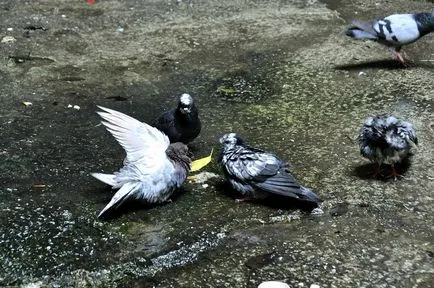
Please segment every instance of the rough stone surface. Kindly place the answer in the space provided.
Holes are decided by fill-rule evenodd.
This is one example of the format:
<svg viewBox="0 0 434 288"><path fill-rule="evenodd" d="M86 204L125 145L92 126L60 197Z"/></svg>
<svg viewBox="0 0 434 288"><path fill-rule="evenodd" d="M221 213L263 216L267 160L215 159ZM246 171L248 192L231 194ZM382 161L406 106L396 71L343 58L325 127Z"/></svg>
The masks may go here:
<svg viewBox="0 0 434 288"><path fill-rule="evenodd" d="M429 35L404 49L412 61L410 68L400 69L386 48L374 43L352 41L342 33L352 19L369 20L398 11L409 12L434 10L430 1L333 1L299 0L277 1L242 0L202 1L102 0L91 6L84 1L0 1L0 39L16 39L1 43L0 82L0 160L0 286L56 287L257 287L262 281L282 281L293 287L431 287L434 282L433 205L434 177L434 74L434 35ZM211 147L218 148L217 139L226 132L238 132L252 145L275 151L279 156L292 162L294 176L324 199L319 217L289 208L283 203L235 203L216 163L206 167L205 171L221 175L202 182L188 181L172 203L153 207L130 207L110 221L100 221L95 217L113 194L110 189L88 175L92 172L112 172L119 168L124 158L123 151L99 123L95 105L107 106L147 122L175 104L177 97L185 91L195 97L203 124L202 133L192 145L196 159L208 155ZM383 112L391 113L414 124L420 145L404 178L397 181L371 179L368 174L373 167L360 157L355 138L365 118Z"/></svg>

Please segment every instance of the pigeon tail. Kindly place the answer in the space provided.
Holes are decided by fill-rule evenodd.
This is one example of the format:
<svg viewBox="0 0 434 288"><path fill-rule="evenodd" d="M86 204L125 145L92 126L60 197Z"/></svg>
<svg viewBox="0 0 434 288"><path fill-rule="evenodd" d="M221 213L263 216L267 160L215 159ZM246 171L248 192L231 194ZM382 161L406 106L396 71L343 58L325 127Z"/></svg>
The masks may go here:
<svg viewBox="0 0 434 288"><path fill-rule="evenodd" d="M115 175L113 174L95 173L91 173L91 177L92 176L97 179L104 183L105 183L111 186L115 186L116 182L115 179Z"/></svg>
<svg viewBox="0 0 434 288"><path fill-rule="evenodd" d="M371 40L378 40L378 37L375 35L360 29L355 27L351 28L350 28L344 32L348 36L358 40L368 39Z"/></svg>
<svg viewBox="0 0 434 288"><path fill-rule="evenodd" d="M300 188L301 194L301 198L299 199L313 202L319 203L317 202L322 202L323 200L317 196L314 192L309 189L305 187L301 186Z"/></svg>
<svg viewBox="0 0 434 288"><path fill-rule="evenodd" d="M140 182L127 182L118 190L112 198L110 202L105 206L103 210L99 213L98 218L102 218L107 212L118 207L127 199L132 195L140 188L141 184Z"/></svg>

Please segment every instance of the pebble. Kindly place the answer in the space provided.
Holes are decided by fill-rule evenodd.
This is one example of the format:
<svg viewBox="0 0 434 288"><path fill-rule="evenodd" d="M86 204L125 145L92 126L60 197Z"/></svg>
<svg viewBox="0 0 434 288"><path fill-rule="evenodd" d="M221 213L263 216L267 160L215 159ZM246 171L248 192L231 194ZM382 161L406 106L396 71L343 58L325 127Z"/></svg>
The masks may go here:
<svg viewBox="0 0 434 288"><path fill-rule="evenodd" d="M26 106L31 106L34 104L31 102L27 101L23 101L22 104Z"/></svg>
<svg viewBox="0 0 434 288"><path fill-rule="evenodd" d="M1 39L1 43L11 43L17 41L15 40L17 39L12 36L5 36Z"/></svg>
<svg viewBox="0 0 434 288"><path fill-rule="evenodd" d="M260 288L290 288L288 284L278 281L265 281L267 282L263 282L257 287Z"/></svg>
<svg viewBox="0 0 434 288"><path fill-rule="evenodd" d="M310 288L320 288L320 285L316 284L311 284Z"/></svg>
<svg viewBox="0 0 434 288"><path fill-rule="evenodd" d="M312 216L321 216L325 213L324 212L321 208L316 208L312 210L311 213Z"/></svg>

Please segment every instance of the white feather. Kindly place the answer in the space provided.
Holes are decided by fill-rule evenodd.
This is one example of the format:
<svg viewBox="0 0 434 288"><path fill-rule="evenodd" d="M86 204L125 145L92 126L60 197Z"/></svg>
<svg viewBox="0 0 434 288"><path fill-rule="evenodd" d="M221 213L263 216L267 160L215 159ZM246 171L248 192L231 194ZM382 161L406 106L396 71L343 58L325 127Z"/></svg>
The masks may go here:
<svg viewBox="0 0 434 288"><path fill-rule="evenodd" d="M111 186L115 186L116 183L115 176L114 174L95 173L91 173L91 175L102 182L103 182Z"/></svg>
<svg viewBox="0 0 434 288"><path fill-rule="evenodd" d="M383 26L383 31L387 41L392 43L394 42L400 45L408 44L413 42L417 40L420 36L420 34L413 14L394 14L376 22L373 27L376 32L381 33L380 26ZM391 34L384 25L388 24L384 20L390 21ZM392 38L396 36L397 42Z"/></svg>
<svg viewBox="0 0 434 288"><path fill-rule="evenodd" d="M142 159L152 160L149 165L155 165L155 162L159 163L166 158L165 152L170 143L170 142L167 136L157 129L145 123L139 121L129 116L117 111L103 107L97 106L102 110L106 112L97 112L105 121L101 122L116 139L125 150L127 154L126 158L128 162L140 161Z"/></svg>
<svg viewBox="0 0 434 288"><path fill-rule="evenodd" d="M127 154L126 161L120 171L113 174L93 173L92 176L103 182L108 184L115 188L121 188L115 194L111 200L99 214L100 217L111 208L116 208L127 199L142 199L152 203L166 201L170 196L177 186L176 178L174 178L175 168L171 161L167 157L166 150L170 143L168 137L159 130L137 120L120 112L98 106L103 112L97 112L105 121L101 121L107 129L116 139L125 150Z"/></svg>
<svg viewBox="0 0 434 288"><path fill-rule="evenodd" d="M118 190L112 198L111 200L103 209L99 214L98 217L100 217L109 209L113 207L115 208L124 202L124 200L128 198L139 188L136 186L141 184L138 182L127 182Z"/></svg>

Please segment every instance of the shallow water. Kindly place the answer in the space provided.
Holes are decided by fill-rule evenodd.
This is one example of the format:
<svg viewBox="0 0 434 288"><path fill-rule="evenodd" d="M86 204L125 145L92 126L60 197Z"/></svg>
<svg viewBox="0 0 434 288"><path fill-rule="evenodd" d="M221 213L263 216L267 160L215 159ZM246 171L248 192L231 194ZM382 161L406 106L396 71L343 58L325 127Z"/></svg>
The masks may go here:
<svg viewBox="0 0 434 288"><path fill-rule="evenodd" d="M0 36L12 35L16 42L2 43L0 71L1 122L0 231L0 287L36 283L53 287L254 287L265 280L282 280L294 287L308 287L314 283L324 287L429 287L434 280L433 251L433 190L434 186L433 77L431 61L433 37L429 35L404 50L414 62L408 69L399 69L386 49L374 43L353 42L342 34L346 26L355 16L368 19L397 10L429 10L433 4L422 1L377 1L380 5L360 0L351 4L340 1L209 1L101 1L94 5L67 1L34 1L26 4L3 0L0 4L3 26ZM206 156L212 147L219 149L217 140L223 133L238 132L252 145L270 150L292 163L295 177L323 198L324 216L312 216L283 203L235 203L216 162L204 169L219 176L202 183L186 183L171 204L149 207L130 207L108 222L95 218L113 194L110 189L89 176L91 172L110 172L120 168L124 155L122 149L100 124L95 105L109 106L146 122L175 104L177 96L188 91L196 99L203 125L203 132L191 146L196 158ZM403 179L398 181L374 180L367 176L371 167L360 157L355 138L364 118L385 111L414 123L420 144ZM24 106L21 101L31 101L33 106ZM79 106L81 110L66 107L70 104Z"/></svg>

